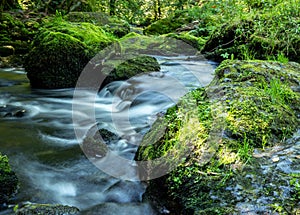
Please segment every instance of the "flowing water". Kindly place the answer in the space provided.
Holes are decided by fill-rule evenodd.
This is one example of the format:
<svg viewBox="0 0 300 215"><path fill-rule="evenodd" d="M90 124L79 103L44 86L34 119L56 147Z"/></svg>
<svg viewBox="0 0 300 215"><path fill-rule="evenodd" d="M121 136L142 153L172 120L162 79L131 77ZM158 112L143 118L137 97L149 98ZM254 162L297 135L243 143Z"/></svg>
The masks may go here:
<svg viewBox="0 0 300 215"><path fill-rule="evenodd" d="M74 89L49 90L37 90L31 89L23 68L0 69L0 151L9 156L11 165L20 179L20 189L14 202L28 201L38 203L53 203L64 204L78 207L80 210L96 214L155 214L149 203L142 203L142 195L145 190L145 186L142 182L131 180L125 180L127 177L113 177L100 170L89 161L79 146L83 139L75 135L74 127L78 126L73 120L87 115L84 109L77 109L73 112L74 102L73 97ZM208 84L212 78L215 65L207 61L198 61L180 57L175 58L157 57L161 64L161 71L140 75L125 82L114 82L105 87L96 95L94 103L96 123L99 128L104 128L116 133L121 138L116 141L108 143L110 150L127 159L132 161L138 144L143 134L145 134L158 115L177 102L178 98L189 90ZM86 96L90 92L82 91L82 97Z"/></svg>

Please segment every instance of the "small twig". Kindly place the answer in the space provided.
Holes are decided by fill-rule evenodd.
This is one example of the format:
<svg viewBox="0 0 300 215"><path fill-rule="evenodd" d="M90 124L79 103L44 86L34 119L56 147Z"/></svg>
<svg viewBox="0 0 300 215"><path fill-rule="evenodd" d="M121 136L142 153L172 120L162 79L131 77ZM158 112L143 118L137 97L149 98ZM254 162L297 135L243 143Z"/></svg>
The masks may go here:
<svg viewBox="0 0 300 215"><path fill-rule="evenodd" d="M209 51L210 52L212 52L219 48L227 45L233 42L240 37L244 35L244 33L242 34L237 37L236 37L230 41L224 44L222 44Z"/></svg>

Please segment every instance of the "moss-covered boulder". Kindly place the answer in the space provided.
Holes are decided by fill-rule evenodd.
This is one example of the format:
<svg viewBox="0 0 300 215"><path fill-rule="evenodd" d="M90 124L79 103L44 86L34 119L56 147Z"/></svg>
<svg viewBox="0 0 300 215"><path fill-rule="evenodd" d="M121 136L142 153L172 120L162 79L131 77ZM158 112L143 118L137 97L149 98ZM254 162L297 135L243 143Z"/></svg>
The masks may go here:
<svg viewBox="0 0 300 215"><path fill-rule="evenodd" d="M16 175L11 169L10 165L9 165L7 156L3 155L0 152L0 208L1 208L3 204L7 203L13 195L17 190L18 186L18 180Z"/></svg>
<svg viewBox="0 0 300 215"><path fill-rule="evenodd" d="M217 68L215 78L208 87L199 89L188 94L174 107L169 110L160 123L154 123L154 127L145 136L136 155L136 159L142 161L148 161L146 165L140 164L140 176L145 180L155 177L159 171L170 169L169 173L162 177L151 181L146 195L162 196L168 200L164 203L173 214L232 214L239 211L240 200L232 189L244 189L247 194L247 188L241 188L242 182L247 175L247 166L255 161L252 155L254 149L266 149L284 141L294 133L300 126L299 114L300 94L296 89L300 86L300 65L296 63L285 63L258 61L225 61ZM298 202L292 194L286 196L289 208L292 205L297 206ZM281 201L279 196L267 202L263 207L267 208ZM278 179L276 187L285 186L287 181ZM161 162L157 163L157 158L162 158ZM254 200L258 195L251 195ZM229 189L234 184L235 188ZM263 175L263 168L260 175ZM157 190L158 186L161 192ZM259 164L255 167L259 168Z"/></svg>
<svg viewBox="0 0 300 215"><path fill-rule="evenodd" d="M47 214L66 215L74 215L79 214L79 209L75 207L63 205L56 204L58 205L46 204L41 204L29 203L21 206L17 205L14 209L16 215L26 215L43 214Z"/></svg>
<svg viewBox="0 0 300 215"><path fill-rule="evenodd" d="M66 15L65 19L72 22L85 22L92 23L103 28L105 31L110 33L120 38L124 36L130 32L130 26L127 22L116 17L112 17L107 15L107 14L100 12L88 12L90 13L82 12L72 12L67 15Z"/></svg>
<svg viewBox="0 0 300 215"><path fill-rule="evenodd" d="M106 34L104 30L90 23L72 23L59 19L55 19L48 22L41 28L34 40L30 51L26 59L24 66L32 87L37 88L59 88L74 87L80 74L87 63L96 53L112 43L113 38Z"/></svg>

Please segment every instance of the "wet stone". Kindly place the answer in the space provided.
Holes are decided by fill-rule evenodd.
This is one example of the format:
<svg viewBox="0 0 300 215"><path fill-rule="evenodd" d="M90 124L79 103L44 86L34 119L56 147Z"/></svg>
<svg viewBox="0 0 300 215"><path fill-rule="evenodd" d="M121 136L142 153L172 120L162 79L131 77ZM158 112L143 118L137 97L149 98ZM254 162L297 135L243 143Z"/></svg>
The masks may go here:
<svg viewBox="0 0 300 215"><path fill-rule="evenodd" d="M3 118L10 117L15 117L20 118L25 116L27 111L26 110L16 106L10 105L2 105L4 106L0 106L0 117L5 117Z"/></svg>

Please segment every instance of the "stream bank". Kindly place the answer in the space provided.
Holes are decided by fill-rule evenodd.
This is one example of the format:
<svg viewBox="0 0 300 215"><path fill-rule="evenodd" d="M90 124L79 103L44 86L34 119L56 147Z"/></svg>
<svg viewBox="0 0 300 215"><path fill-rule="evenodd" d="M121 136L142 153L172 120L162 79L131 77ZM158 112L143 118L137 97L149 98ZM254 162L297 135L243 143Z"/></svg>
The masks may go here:
<svg viewBox="0 0 300 215"><path fill-rule="evenodd" d="M206 87L193 91L183 98L175 107L168 110L166 115L159 119L145 136L142 141L136 156L136 160L149 160L148 164L142 167L141 177L146 179L155 177L160 168L170 168L170 172L164 177L149 181L149 185L145 199L154 199L162 197L166 200L164 205L157 204L160 210L166 208L172 214L213 214L274 213L283 214L299 210L299 183L298 174L300 170L297 166L299 153L298 142L289 139L288 144L286 142L299 128L299 85L300 81L299 64L291 62L284 64L276 62L256 61L232 61L228 60L221 63L216 70L214 80ZM156 162L157 158L165 158L160 162ZM300 139L296 132L295 140ZM284 150L276 155L277 150Z"/></svg>

